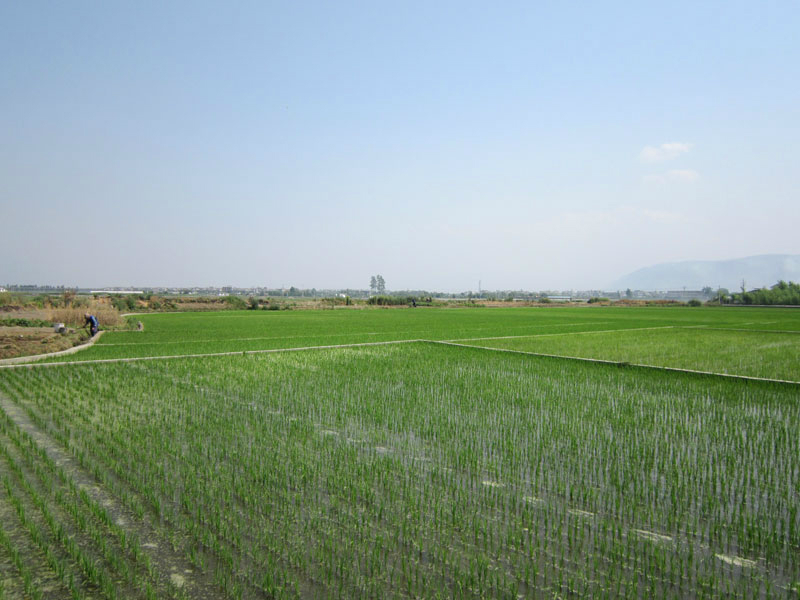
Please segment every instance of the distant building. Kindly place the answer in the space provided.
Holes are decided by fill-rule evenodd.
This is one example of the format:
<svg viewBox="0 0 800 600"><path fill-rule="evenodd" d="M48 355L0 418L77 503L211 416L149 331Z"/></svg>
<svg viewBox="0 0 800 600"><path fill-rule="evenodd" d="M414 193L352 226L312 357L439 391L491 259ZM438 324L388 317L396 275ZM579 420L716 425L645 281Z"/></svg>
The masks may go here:
<svg viewBox="0 0 800 600"><path fill-rule="evenodd" d="M700 290L671 290L666 293L666 298L675 300L704 299L708 297L704 291Z"/></svg>

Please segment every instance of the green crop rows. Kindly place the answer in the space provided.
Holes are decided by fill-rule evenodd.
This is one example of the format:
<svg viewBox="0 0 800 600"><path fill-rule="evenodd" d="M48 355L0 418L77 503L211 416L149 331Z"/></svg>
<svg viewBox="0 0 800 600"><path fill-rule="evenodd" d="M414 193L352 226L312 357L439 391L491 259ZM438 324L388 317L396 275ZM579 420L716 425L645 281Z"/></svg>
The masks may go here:
<svg viewBox="0 0 800 600"><path fill-rule="evenodd" d="M410 344L273 354L88 365L6 371L0 377L1 392L134 512L161 524L176 550L213 581L219 597L561 597L792 596L800 578L800 444L797 386L638 370L427 343ZM54 465L43 464L40 475L23 461L45 460L6 419L3 471L11 484L2 503L35 512L40 504L20 481L26 477L40 497L55 486L49 497L82 506ZM60 582L114 595L88 576L79 559L41 525L62 564ZM126 545L126 566L114 566L89 542L90 532L83 534L101 573L148 573L148 564L137 560L136 542L109 535L109 544ZM144 596L148 589L127 582L125 589ZM108 527L100 517L88 516L96 528ZM12 526L22 532L27 525L20 515ZM14 541L3 551L14 557ZM57 513L67 520L70 508Z"/></svg>
<svg viewBox="0 0 800 600"><path fill-rule="evenodd" d="M626 329L602 332L586 332L580 335L555 333L551 334L476 340L466 340L460 343L478 346L564 356L590 358L622 362L796 381L800 379L800 332L753 331L705 328L668 327L652 329Z"/></svg>
<svg viewBox="0 0 800 600"><path fill-rule="evenodd" d="M144 321L145 331L109 331L94 346L78 354L54 358L50 362L253 351L414 340L452 340L473 345L542 353L779 379L800 380L800 311L779 309L655 307L637 308L596 307L588 308L557 307L547 309L525 308L433 310L393 310L195 313L141 315L133 319Z"/></svg>
<svg viewBox="0 0 800 600"><path fill-rule="evenodd" d="M133 317L146 325L144 331L107 332L95 346L77 355L60 358L65 361L144 356L155 356L246 351L298 347L422 339L447 339L471 337L626 328L660 325L691 316L686 310L681 313L582 310L490 309L420 309L416 310L291 311L281 312L262 311L252 312L247 311L220 313L156 314Z"/></svg>
<svg viewBox="0 0 800 600"><path fill-rule="evenodd" d="M396 310L147 315L144 332L109 332L95 346L70 360L234 352L230 355L0 369L0 598L213 598L622 597L797 598L800 577L800 385L599 364L529 354L553 354L799 380L800 313L783 309L554 309ZM408 343L252 354L247 351L404 340Z"/></svg>
<svg viewBox="0 0 800 600"><path fill-rule="evenodd" d="M56 597L93 598L100 592L104 598L154 598L175 596L179 591L160 579L149 557L143 552L136 535L113 522L105 508L92 499L34 439L11 420L5 410L0 410L0 475L3 481L0 496L0 514L2 518L0 537L0 574L3 584L0 597L50 598L56 590Z"/></svg>

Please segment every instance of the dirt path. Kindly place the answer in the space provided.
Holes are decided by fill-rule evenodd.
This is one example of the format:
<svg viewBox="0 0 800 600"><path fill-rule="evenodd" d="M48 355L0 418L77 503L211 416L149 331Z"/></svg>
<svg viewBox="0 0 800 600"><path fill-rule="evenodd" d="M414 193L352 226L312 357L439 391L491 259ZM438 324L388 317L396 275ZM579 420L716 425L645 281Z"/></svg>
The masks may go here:
<svg viewBox="0 0 800 600"><path fill-rule="evenodd" d="M29 434L34 440L77 486L85 491L92 500L103 506L115 523L138 537L142 544L142 550L150 559L165 584L171 584L181 589L188 597L204 600L213 600L224 597L219 588L213 581L213 575L200 573L183 555L174 549L170 541L147 515L141 519L126 507L112 494L101 486L95 478L81 467L78 462L54 440L35 425L23 409L0 393L0 407L18 427Z"/></svg>
<svg viewBox="0 0 800 600"><path fill-rule="evenodd" d="M191 358L227 356L240 356L275 353L296 352L316 350L363 347L423 342L427 340L416 339L418 340L400 340L380 342L369 342L335 345L310 346L290 348L221 352L215 353L187 354L159 356L131 357L125 358L72 361L57 363L46 363L34 364L30 363L18 364L0 364L0 369L9 368L56 367L61 366L129 362Z"/></svg>

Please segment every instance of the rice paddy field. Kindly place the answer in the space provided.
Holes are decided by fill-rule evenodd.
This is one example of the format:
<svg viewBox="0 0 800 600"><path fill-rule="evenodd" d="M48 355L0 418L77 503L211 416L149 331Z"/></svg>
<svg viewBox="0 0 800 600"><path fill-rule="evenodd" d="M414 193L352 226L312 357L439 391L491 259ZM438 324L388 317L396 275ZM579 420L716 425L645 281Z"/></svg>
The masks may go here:
<svg viewBox="0 0 800 600"><path fill-rule="evenodd" d="M0 598L604 598L675 597L798 598L800 592L800 384L770 380L800 381L800 311L782 309L580 308L390 310L147 315L144 332L109 332L94 346L59 363L0 370ZM630 363L759 377L763 380L639 367ZM596 358L613 362L597 363L542 354Z"/></svg>

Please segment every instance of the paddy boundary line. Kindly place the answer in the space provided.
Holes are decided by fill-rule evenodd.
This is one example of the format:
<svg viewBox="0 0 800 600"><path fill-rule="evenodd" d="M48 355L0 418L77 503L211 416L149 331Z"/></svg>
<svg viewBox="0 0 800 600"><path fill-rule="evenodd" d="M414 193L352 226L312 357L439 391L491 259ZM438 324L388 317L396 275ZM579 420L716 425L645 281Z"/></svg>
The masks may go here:
<svg viewBox="0 0 800 600"><path fill-rule="evenodd" d="M377 342L366 342L349 344L312 346L255 350L234 351L211 353L152 356L103 359L56 362L52 363L32 362L17 364L0 365L0 369L30 368L41 367L53 367L69 365L80 365L114 363L193 358L229 356L240 356L275 353L330 349L376 346L424 342L429 340L415 339L409 340L397 340Z"/></svg>
<svg viewBox="0 0 800 600"><path fill-rule="evenodd" d="M16 364L0 364L0 369L11 369L45 367L55 367L71 365L83 365L117 363L227 356L241 356L332 349L338 349L418 343L436 344L462 348L467 348L524 355L609 365L619 367L629 367L697 375L721 377L741 380L796 385L800 385L800 381L777 379L689 369L609 360L525 351L466 344L445 340L412 339L375 342L367 342L348 344L238 351L212 353L135 357L56 362L52 363L32 362ZM471 338L478 340L498 338Z"/></svg>
<svg viewBox="0 0 800 600"><path fill-rule="evenodd" d="M630 367L663 371L684 373L698 375L722 377L743 380L796 385L800 385L800 381L776 379L742 375L688 369L682 368L651 365L601 359L532 352L526 351L456 343L451 341L419 340L427 343L445 345L463 348L470 348L496 352L500 352L577 361L609 365L619 367Z"/></svg>

